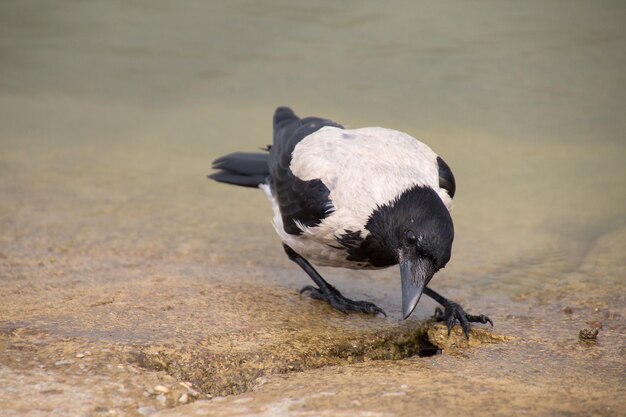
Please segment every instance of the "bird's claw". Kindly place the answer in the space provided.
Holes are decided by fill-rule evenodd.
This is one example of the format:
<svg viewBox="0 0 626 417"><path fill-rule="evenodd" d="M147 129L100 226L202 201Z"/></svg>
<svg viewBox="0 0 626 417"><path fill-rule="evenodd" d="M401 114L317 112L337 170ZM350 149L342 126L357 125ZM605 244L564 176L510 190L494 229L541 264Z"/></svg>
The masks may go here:
<svg viewBox="0 0 626 417"><path fill-rule="evenodd" d="M475 315L467 314L460 305L451 301L445 305L445 311L443 311L438 307L436 308L434 317L437 322L444 322L445 320L448 330L448 336L450 336L452 329L457 321L459 322L467 339L469 340L470 323L480 323L484 324L489 323L493 328L493 321L488 317L484 315Z"/></svg>
<svg viewBox="0 0 626 417"><path fill-rule="evenodd" d="M308 291L311 298L328 302L332 307L346 314L350 311L353 311L376 315L377 314L381 314L387 317L385 311L373 303L365 301L354 301L343 296L337 289L330 285L323 291L316 287L310 285L303 287L300 291L300 295Z"/></svg>

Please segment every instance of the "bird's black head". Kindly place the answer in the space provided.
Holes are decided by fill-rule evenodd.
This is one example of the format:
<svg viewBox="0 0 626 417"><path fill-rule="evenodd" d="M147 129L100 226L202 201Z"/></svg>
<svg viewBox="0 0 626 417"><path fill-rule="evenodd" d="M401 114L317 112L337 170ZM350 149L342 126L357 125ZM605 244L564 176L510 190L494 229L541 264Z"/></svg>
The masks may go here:
<svg viewBox="0 0 626 417"><path fill-rule="evenodd" d="M366 226L371 233L368 237L370 243L378 248L380 257L393 260L400 265L403 297L403 315L405 319L411 314L418 302L424 289L435 273L445 266L450 258L454 232L452 220L448 211L441 199L432 188L415 186L407 190L391 203L378 207L370 217Z"/></svg>

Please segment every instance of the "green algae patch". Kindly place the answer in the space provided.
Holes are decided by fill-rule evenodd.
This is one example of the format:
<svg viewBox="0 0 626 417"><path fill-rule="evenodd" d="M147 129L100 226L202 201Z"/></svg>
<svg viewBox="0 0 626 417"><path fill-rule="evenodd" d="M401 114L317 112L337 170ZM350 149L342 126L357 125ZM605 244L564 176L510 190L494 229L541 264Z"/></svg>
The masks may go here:
<svg viewBox="0 0 626 417"><path fill-rule="evenodd" d="M303 329L296 333L276 334L277 343L266 346L258 346L248 351L237 349L223 352L214 350L208 343L202 343L197 346L180 348L161 346L131 351L127 361L147 369L163 370L180 380L190 381L203 392L211 396L222 396L243 393L263 383L263 376L295 372L335 365L342 365L377 360L397 360L420 354L423 349L430 349L431 345L425 341L426 329L421 322L410 322L385 329L360 331L356 330L347 330L339 331L335 328L320 333Z"/></svg>
<svg viewBox="0 0 626 417"><path fill-rule="evenodd" d="M448 333L447 327L443 324L433 324L427 327L425 340L436 346L446 353L454 354L466 349L478 347L484 345L494 344L512 341L516 340L516 337L497 334L491 332L489 328L479 327L471 327L469 340L465 335L461 327L457 325Z"/></svg>
<svg viewBox="0 0 626 417"><path fill-rule="evenodd" d="M427 322L410 321L395 325L387 322L387 327L374 330L339 330L333 327L321 332L314 332L303 329L295 333L276 334L277 343L245 351L236 348L226 352L213 350L208 342L192 348L153 347L133 352L129 357L129 361L147 369L164 370L178 380L189 381L210 397L238 394L252 390L264 383L266 376L303 371L330 366L344 365L379 360L399 360L415 356L430 356L443 350L453 353L469 347L508 341L514 338L493 334L483 329L473 329L469 343L460 329L455 328L449 338L445 327Z"/></svg>

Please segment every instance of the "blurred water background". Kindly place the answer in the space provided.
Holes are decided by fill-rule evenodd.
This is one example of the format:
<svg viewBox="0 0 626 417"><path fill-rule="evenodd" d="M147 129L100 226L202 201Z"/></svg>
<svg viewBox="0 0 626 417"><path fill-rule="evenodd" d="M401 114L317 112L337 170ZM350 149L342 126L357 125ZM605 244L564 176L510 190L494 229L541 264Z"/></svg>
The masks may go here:
<svg viewBox="0 0 626 417"><path fill-rule="evenodd" d="M607 295L624 286L623 257L612 257L590 274L575 273L591 251L625 246L626 151L626 8L621 1L477 1L467 2L393 1L320 1L310 2L237 0L220 2L22 0L0 2L0 251L5 259L35 259L61 252L82 260L82 268L116 268L123 262L174 262L192 268L199 265L242 265L253 268L289 267L270 224L270 208L261 192L218 185L205 179L212 159L230 151L256 149L271 142L271 117L275 106L290 105L301 115L325 116L351 127L382 126L403 130L425 141L449 163L457 178L454 218L457 232L452 263L436 280L458 297L466 292L507 299L533 292L556 296L568 286ZM396 269L367 275L395 283L398 277Z"/></svg>

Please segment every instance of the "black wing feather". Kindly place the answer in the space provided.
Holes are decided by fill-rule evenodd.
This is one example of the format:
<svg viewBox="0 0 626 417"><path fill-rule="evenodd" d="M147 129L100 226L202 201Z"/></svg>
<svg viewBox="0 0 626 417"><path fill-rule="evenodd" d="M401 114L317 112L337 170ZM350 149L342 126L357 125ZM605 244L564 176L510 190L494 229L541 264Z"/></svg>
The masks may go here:
<svg viewBox="0 0 626 417"><path fill-rule="evenodd" d="M449 166L441 157L437 157L438 168L439 172L439 186L442 188L447 190L451 198L453 198L455 194L456 190L456 185L454 176Z"/></svg>
<svg viewBox="0 0 626 417"><path fill-rule="evenodd" d="M332 203L329 198L329 189L318 179L304 181L294 175L290 168L293 152L297 144L306 137L323 127L328 126L343 128L343 126L326 119L311 117L301 119L290 109L286 107L279 107L276 111L274 117L274 142L270 149L269 161L270 179L273 194L278 203L282 217L284 230L290 234L301 234L302 230L297 226L296 221L307 227L317 226L332 210Z"/></svg>

